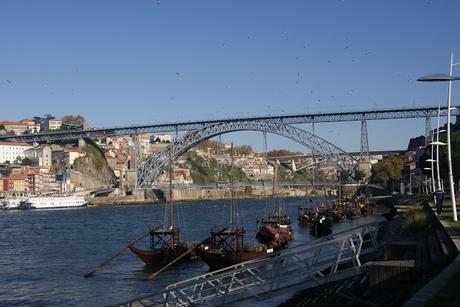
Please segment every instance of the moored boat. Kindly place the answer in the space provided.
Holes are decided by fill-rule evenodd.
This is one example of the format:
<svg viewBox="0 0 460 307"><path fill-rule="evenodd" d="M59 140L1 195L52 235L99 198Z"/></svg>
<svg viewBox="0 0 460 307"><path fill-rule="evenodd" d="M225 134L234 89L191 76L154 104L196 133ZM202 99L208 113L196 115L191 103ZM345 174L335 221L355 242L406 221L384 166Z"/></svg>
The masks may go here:
<svg viewBox="0 0 460 307"><path fill-rule="evenodd" d="M22 209L26 206L25 203L26 198L22 197L6 197L1 200L3 210L11 210Z"/></svg>
<svg viewBox="0 0 460 307"><path fill-rule="evenodd" d="M150 231L150 247L145 249L139 248L132 244L127 247L141 260L147 265L152 266L163 266L180 256L194 246L179 240L180 228L173 228L171 229L158 229ZM189 260L195 256L192 252L188 257L184 257L183 260Z"/></svg>
<svg viewBox="0 0 460 307"><path fill-rule="evenodd" d="M201 258L209 267L211 271L227 267L242 262L254 259L265 255L269 252L274 250L268 248L263 244L244 244L245 229L239 226L237 207L234 199L233 176L233 143L231 146L231 164L230 177L231 191L230 214L229 225L219 230L218 228L211 228L210 237L196 248L197 253Z"/></svg>
<svg viewBox="0 0 460 307"><path fill-rule="evenodd" d="M35 196L27 198L24 202L24 209L45 209L66 208L72 208L85 206L86 204L85 198L80 196L66 195L47 195L43 196Z"/></svg>
<svg viewBox="0 0 460 307"><path fill-rule="evenodd" d="M310 233L316 237L327 235L331 233L332 231L332 222L331 218L325 215L318 212L317 212L310 223Z"/></svg>
<svg viewBox="0 0 460 307"><path fill-rule="evenodd" d="M211 236L209 240L197 248L197 253L201 258L209 267L211 271L217 270L226 267L263 256L270 252L266 245L260 244L245 244L244 241L245 229L237 227L236 225L232 225L219 231L215 228L211 230Z"/></svg>
<svg viewBox="0 0 460 307"><path fill-rule="evenodd" d="M277 249L286 248L289 241L293 239L293 232L290 218L285 212L285 206L277 192L277 173L278 168L277 166L278 162L275 163L272 191L272 200L268 208L265 216L261 218L258 222L256 233L256 238L258 242L266 245L271 248Z"/></svg>
<svg viewBox="0 0 460 307"><path fill-rule="evenodd" d="M185 256L179 260L183 261L196 258L196 254L189 250L194 248L193 243L190 243L180 240L180 228L174 225L174 217L172 185L172 162L171 153L170 151L169 162L169 200L165 207L163 218L162 225L150 231L150 245L146 248L140 248L132 244L127 247L141 260L147 265L152 266L163 266L180 257L183 255ZM188 253L184 255L187 251Z"/></svg>

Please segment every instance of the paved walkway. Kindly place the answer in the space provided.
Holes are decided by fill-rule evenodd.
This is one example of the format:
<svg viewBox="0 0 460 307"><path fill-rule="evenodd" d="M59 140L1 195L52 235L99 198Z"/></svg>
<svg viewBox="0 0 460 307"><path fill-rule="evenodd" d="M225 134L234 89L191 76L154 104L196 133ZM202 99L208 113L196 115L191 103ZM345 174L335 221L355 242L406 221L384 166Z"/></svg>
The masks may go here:
<svg viewBox="0 0 460 307"><path fill-rule="evenodd" d="M417 307L425 305L429 300L443 288L446 286L452 276L460 270L460 237L448 224L444 219L440 219L441 223L447 231L452 240L455 244L459 253L456 258L435 277L429 282L421 289L410 299L402 307Z"/></svg>

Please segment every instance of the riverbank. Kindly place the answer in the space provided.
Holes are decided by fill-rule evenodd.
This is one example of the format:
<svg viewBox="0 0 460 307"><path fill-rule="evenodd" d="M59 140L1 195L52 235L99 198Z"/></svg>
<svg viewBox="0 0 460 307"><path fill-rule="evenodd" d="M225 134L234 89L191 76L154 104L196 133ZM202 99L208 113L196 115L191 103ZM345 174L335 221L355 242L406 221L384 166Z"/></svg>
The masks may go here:
<svg viewBox="0 0 460 307"><path fill-rule="evenodd" d="M393 197L380 201L378 205L389 209L384 215L388 220L381 229L379 242L380 256L363 265L361 274L357 277L324 286L301 291L281 306L295 306L306 305L310 306L335 305L374 306L401 306L448 265L456 255L456 249L446 232L433 213L427 202L427 196L415 196Z"/></svg>
<svg viewBox="0 0 460 307"><path fill-rule="evenodd" d="M452 210L450 201L447 200L441 215L437 217L446 230L455 245L457 250L457 255L453 261L446 267L434 278L415 294L403 307L413 307L422 305L427 307L446 306L458 306L460 289L460 254L458 254L460 251L460 221L456 222L452 221ZM430 204L434 212L437 208L432 200Z"/></svg>
<svg viewBox="0 0 460 307"><path fill-rule="evenodd" d="M88 199L88 206L118 205L147 204L155 204L162 203L169 200L169 194L167 190L157 190L155 194L152 190L135 190L132 195L112 195L101 197L93 197ZM231 192L229 188L182 188L173 190L173 200L178 202L193 201L231 200ZM285 198L302 198L323 196L328 197L336 195L336 190L332 188L322 189L306 188L288 188L284 187L279 189L278 196ZM264 188L260 187L236 187L234 193L234 198L242 200L247 199L262 199L272 197L272 192L268 187ZM356 187L348 187L343 190L343 197L350 197L356 191Z"/></svg>

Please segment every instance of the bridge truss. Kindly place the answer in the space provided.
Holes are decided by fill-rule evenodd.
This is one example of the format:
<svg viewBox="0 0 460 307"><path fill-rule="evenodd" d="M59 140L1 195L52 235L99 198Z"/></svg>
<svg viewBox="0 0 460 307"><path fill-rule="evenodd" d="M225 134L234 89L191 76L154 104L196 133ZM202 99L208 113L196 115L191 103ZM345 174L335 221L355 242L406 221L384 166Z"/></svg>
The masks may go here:
<svg viewBox="0 0 460 307"><path fill-rule="evenodd" d="M299 143L313 150L314 154L334 163L339 169L346 170L352 177L354 174L355 161L348 153L331 143L311 133L296 127L274 120L242 120L238 121L223 122L212 124L200 129L191 131L180 138L175 140L169 145L160 151L152 155L145 161L138 165L137 180L138 187L143 188L151 187L160 174L164 171L169 162L170 151L173 160L180 156L189 149L202 142L215 136L231 132L240 131L259 131L271 133L286 137Z"/></svg>
<svg viewBox="0 0 460 307"><path fill-rule="evenodd" d="M69 140L73 140L83 138L94 138L119 135L134 135L142 133L178 132L182 131L197 130L209 125L221 123L228 123L244 121L264 121L271 120L280 121L286 124L318 123L325 122L359 121L393 119L424 118L436 117L438 113L438 106L434 107L403 108L395 109L373 110L367 110L347 112L313 113L307 114L272 115L251 117L231 118L163 123L158 124L138 125L91 129L83 130L70 130L22 135L0 135L0 141L9 140L13 140L25 142L47 142ZM451 111L453 116L460 115L460 110L456 109ZM447 108L441 108L441 116L445 116Z"/></svg>

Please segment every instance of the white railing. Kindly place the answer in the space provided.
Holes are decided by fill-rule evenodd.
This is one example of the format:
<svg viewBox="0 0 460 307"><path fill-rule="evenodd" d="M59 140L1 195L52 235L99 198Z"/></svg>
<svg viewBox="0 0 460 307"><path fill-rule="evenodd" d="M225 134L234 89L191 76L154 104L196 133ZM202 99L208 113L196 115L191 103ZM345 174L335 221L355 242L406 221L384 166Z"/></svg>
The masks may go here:
<svg viewBox="0 0 460 307"><path fill-rule="evenodd" d="M377 239L379 228L379 222L363 225L317 240L252 260L195 277L167 286L164 291L139 298L116 306L158 306L223 305L233 303L249 303L254 300L263 300L282 291L291 291L309 288L360 274L362 256L377 252Z"/></svg>
<svg viewBox="0 0 460 307"><path fill-rule="evenodd" d="M186 306L205 303L212 304L227 304L233 302L270 295L275 291L301 284L303 288L311 287L361 273L360 272L361 263L360 256L377 250L377 243L378 223L364 225L316 242L288 249L260 258L188 279L168 286L163 293L163 305L168 306Z"/></svg>

